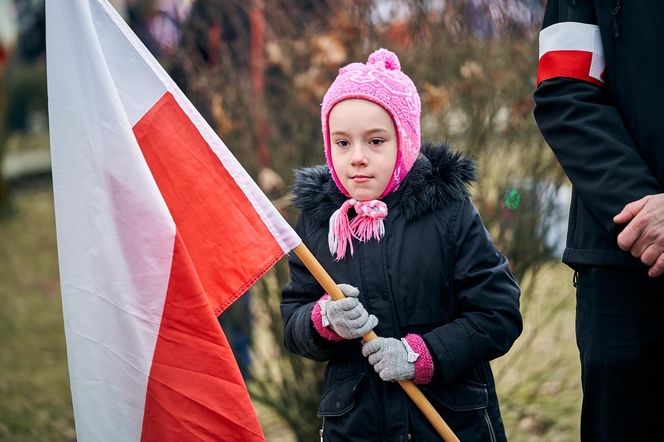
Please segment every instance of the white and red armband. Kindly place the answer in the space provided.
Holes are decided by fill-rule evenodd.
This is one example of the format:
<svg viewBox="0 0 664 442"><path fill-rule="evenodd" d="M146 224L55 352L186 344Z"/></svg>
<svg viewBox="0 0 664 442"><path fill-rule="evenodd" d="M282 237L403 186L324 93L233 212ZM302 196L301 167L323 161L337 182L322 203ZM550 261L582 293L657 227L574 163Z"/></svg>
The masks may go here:
<svg viewBox="0 0 664 442"><path fill-rule="evenodd" d="M604 87L604 80L605 62L599 27L595 25L576 22L560 22L547 27L540 32L539 41L539 61L537 75L537 82L538 86L542 81L558 77L567 77L589 82Z"/></svg>

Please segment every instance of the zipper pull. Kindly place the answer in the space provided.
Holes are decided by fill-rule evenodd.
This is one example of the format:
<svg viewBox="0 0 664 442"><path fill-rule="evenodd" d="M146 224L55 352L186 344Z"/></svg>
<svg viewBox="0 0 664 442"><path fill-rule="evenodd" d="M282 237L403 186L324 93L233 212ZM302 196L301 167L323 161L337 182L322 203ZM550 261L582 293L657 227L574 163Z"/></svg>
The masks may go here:
<svg viewBox="0 0 664 442"><path fill-rule="evenodd" d="M617 16L620 12L622 4L621 0L616 0L613 10L611 12L612 17L613 21L613 25L614 37L618 38L620 34L617 20Z"/></svg>

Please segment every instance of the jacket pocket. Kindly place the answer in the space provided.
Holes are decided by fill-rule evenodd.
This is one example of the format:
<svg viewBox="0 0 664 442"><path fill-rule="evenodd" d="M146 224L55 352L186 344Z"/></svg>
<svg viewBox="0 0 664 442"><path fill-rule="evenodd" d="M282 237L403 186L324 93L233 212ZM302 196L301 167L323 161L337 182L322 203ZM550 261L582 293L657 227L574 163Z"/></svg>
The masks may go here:
<svg viewBox="0 0 664 442"><path fill-rule="evenodd" d="M433 384L422 388L431 401L433 405L461 441L493 442L497 440L496 434L499 429L496 423L492 420L488 411L489 400L487 386L483 384L468 381L451 384Z"/></svg>
<svg viewBox="0 0 664 442"><path fill-rule="evenodd" d="M362 372L353 376L340 380L328 388L322 395L318 412L318 417L336 417L341 416L352 410L355 404L356 392L365 376Z"/></svg>
<svg viewBox="0 0 664 442"><path fill-rule="evenodd" d="M437 402L446 408L455 411L460 411L481 410L488 407L488 393L487 386L483 384L467 382L447 384L432 384L421 388Z"/></svg>

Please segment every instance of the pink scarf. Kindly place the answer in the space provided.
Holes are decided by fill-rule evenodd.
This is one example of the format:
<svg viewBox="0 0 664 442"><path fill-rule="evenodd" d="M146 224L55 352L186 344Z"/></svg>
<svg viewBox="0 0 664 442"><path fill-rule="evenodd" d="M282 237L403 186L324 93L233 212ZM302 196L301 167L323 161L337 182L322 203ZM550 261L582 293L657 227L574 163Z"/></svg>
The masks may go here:
<svg viewBox="0 0 664 442"><path fill-rule="evenodd" d="M340 208L334 212L330 219L328 239L328 243L331 255L336 255L335 261L339 261L344 258L348 246L352 256L354 252L352 238L355 238L361 242L365 242L373 238L380 240L385 233L384 220L388 212L386 204L380 200L360 201L351 198L342 204ZM349 223L348 211L353 206L358 215Z"/></svg>

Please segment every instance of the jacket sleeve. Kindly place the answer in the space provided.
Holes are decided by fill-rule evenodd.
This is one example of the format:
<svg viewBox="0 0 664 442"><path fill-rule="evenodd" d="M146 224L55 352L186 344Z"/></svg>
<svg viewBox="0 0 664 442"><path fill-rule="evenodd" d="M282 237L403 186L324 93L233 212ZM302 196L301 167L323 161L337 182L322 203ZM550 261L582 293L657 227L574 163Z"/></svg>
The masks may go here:
<svg viewBox="0 0 664 442"><path fill-rule="evenodd" d="M583 202L608 232L619 231L612 219L627 204L649 194L662 193L661 187L642 158L628 132L618 110L613 104L605 86L563 74L565 67L560 67L561 76L555 76L556 66L539 84L534 95L535 104L534 115L539 128ZM596 16L592 2L588 0L550 0L547 4L540 43L542 53L544 31L555 25L578 22L596 26ZM543 68L543 58L540 52L540 73Z"/></svg>
<svg viewBox="0 0 664 442"><path fill-rule="evenodd" d="M324 295L324 291L295 253L290 253L288 260L290 275L290 281L282 291L281 312L284 323L284 343L287 350L308 358L319 361L326 361L347 351L349 346L353 344L357 346L356 341L347 341L333 342L325 339L315 330L311 318L311 314L316 301ZM300 237L306 240L306 234L304 230L304 221L300 218L295 229Z"/></svg>
<svg viewBox="0 0 664 442"><path fill-rule="evenodd" d="M482 362L491 360L505 354L522 331L522 320L519 308L520 290L509 269L506 257L497 251L488 233L483 225L479 214L468 197L460 205L454 229L456 241L455 248L453 284L456 308L459 313L458 317L451 322L423 335L434 360L435 367L434 378L442 377L442 382L450 382L460 377L472 367Z"/></svg>

